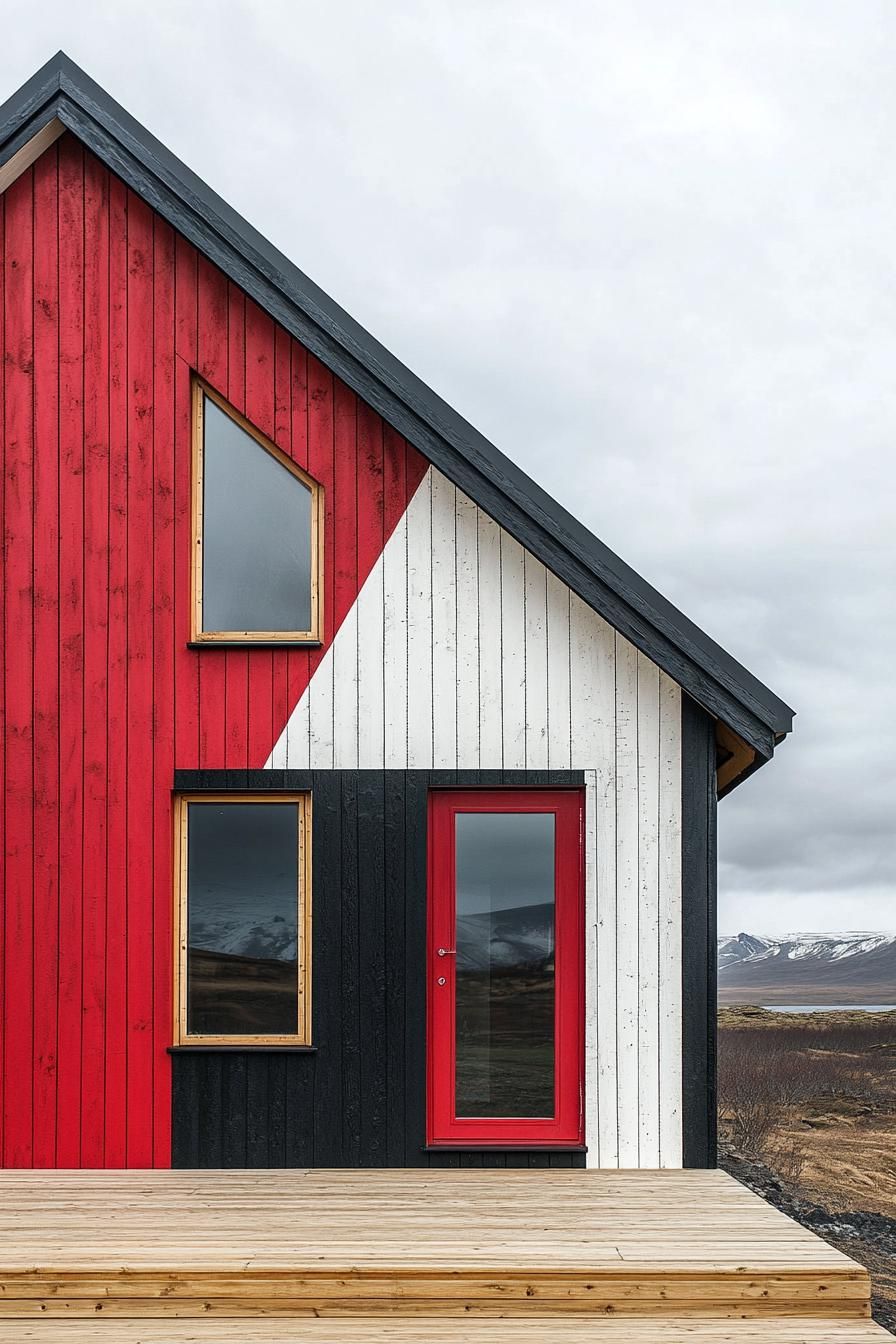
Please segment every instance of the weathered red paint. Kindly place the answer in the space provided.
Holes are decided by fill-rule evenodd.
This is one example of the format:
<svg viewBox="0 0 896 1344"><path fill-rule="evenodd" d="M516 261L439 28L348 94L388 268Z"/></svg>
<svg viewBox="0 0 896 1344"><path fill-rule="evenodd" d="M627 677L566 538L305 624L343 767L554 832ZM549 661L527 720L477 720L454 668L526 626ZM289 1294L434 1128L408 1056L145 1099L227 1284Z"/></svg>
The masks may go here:
<svg viewBox="0 0 896 1344"><path fill-rule="evenodd" d="M164 1166L170 1162L171 920L172 907L171 792L175 768L260 768L426 469L420 455L70 136L64 136L0 197L2 333L3 694L0 698L0 760L6 852L0 950L3 974L0 1107L2 1163L11 1166ZM191 374L195 369L325 487L324 649L190 649Z"/></svg>

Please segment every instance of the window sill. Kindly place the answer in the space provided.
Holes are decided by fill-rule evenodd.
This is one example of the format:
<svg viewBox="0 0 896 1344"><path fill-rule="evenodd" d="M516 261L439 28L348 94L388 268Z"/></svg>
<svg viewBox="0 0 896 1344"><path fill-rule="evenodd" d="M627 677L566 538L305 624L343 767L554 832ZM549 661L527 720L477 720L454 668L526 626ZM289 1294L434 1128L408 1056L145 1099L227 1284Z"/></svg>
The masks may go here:
<svg viewBox="0 0 896 1344"><path fill-rule="evenodd" d="M254 649L318 649L322 647L322 640L295 640L285 639L281 640L245 639L243 640L202 640L188 641L186 647L192 650L225 649L241 649L245 650Z"/></svg>
<svg viewBox="0 0 896 1344"><path fill-rule="evenodd" d="M510 1141L458 1143L447 1141L424 1145L419 1151L426 1153L449 1152L514 1152L585 1153L589 1150L586 1144L541 1143L521 1141L511 1142Z"/></svg>
<svg viewBox="0 0 896 1344"><path fill-rule="evenodd" d="M232 1053L249 1054L272 1053L278 1054L287 1053L316 1054L318 1050L316 1046L304 1045L274 1045L234 1044L230 1045L197 1043L174 1045L167 1047L167 1052L171 1054L220 1053Z"/></svg>

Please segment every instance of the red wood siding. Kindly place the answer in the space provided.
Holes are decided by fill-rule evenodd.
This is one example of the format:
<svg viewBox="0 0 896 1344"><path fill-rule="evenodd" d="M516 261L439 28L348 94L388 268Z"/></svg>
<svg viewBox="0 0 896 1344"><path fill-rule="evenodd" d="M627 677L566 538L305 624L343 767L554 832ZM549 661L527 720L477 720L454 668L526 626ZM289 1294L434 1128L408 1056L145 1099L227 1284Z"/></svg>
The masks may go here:
<svg viewBox="0 0 896 1344"><path fill-rule="evenodd" d="M171 790L175 768L261 768L325 649L190 649L191 371L195 370L325 486L325 641L331 640L426 469L419 454L76 142L66 135L0 197L2 340L3 682L0 704L0 778L5 838L0 1108L2 1163L9 1166L165 1166L170 1162L171 919Z"/></svg>

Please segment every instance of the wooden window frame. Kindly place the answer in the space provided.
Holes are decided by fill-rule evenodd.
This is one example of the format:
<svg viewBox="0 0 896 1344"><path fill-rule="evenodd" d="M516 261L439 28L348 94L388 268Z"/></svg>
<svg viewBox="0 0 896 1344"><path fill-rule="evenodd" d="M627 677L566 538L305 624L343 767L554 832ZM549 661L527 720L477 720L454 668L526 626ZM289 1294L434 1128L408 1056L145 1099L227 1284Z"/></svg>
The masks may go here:
<svg viewBox="0 0 896 1344"><path fill-rule="evenodd" d="M429 797L427 929L427 1145L431 1147L532 1148L580 1148L584 1141L584 792L580 789L434 789ZM555 1112L553 1117L457 1117L455 1089L456 1047L455 955L439 956L439 948L454 948L456 909L456 815L471 812L554 812L555 818Z"/></svg>
<svg viewBox="0 0 896 1344"><path fill-rule="evenodd" d="M324 495L323 486L305 471L202 378L194 374L192 378L192 486L191 643L274 643L278 642L320 644L323 638L323 539ZM203 629L203 555L204 401L206 397L260 445L263 449L311 491L311 624L309 630L279 631L245 630L211 631Z"/></svg>
<svg viewBox="0 0 896 1344"><path fill-rule="evenodd" d="M312 920L311 883L311 793L234 793L190 792L174 795L174 959L175 975L173 1043L178 1046L201 1045L243 1046L307 1046L311 1044ZM298 857L297 924L298 936L297 959L298 995L297 1028L295 1033L270 1035L189 1033L188 1028L187 998L188 926L188 818L190 803L213 804L274 804L295 806L298 811Z"/></svg>

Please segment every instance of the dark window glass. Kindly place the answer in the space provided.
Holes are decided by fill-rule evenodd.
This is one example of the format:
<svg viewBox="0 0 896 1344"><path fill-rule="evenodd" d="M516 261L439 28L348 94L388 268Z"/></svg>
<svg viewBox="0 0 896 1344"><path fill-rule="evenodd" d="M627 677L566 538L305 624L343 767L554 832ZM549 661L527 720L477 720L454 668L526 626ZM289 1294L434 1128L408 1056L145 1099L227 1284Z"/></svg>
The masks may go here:
<svg viewBox="0 0 896 1344"><path fill-rule="evenodd" d="M194 1035L295 1035L298 1024L298 906L299 874L298 843L299 807L285 803L188 803L187 980L187 1031Z"/></svg>
<svg viewBox="0 0 896 1344"><path fill-rule="evenodd" d="M548 813L476 813L458 813L456 822L456 1110L457 1117L549 1118L554 1115L554 1049L555 1027L554 974L555 914L554 814Z"/></svg>
<svg viewBox="0 0 896 1344"><path fill-rule="evenodd" d="M307 486L218 407L208 396L204 398L203 418L204 434L202 528L202 626L208 632L307 632L312 626L312 492Z"/></svg>

